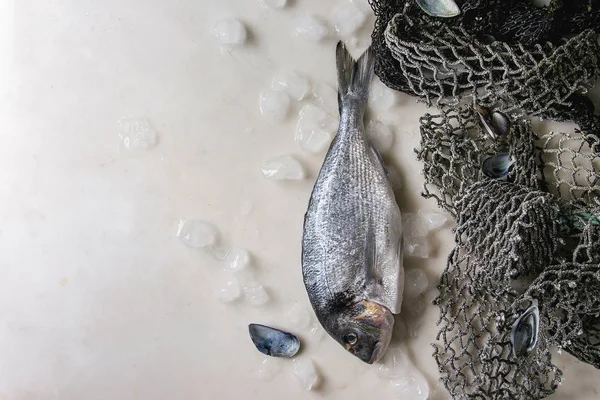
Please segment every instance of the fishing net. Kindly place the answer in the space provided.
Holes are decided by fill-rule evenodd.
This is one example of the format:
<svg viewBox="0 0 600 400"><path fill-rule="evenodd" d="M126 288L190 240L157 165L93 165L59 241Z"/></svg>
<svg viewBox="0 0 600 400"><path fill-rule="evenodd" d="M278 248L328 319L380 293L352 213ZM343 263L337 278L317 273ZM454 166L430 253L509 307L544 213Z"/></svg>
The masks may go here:
<svg viewBox="0 0 600 400"><path fill-rule="evenodd" d="M560 209L552 201L551 195L511 183L486 180L467 187L455 207L459 210L455 238L458 245L449 256L448 265L441 278L439 287L442 294L436 301L441 311L439 324L441 328L437 338L442 343L436 346L434 356L439 365L443 383L454 398L541 399L555 391L563 374L552 362L550 351L551 342L547 336L541 334L536 348L525 357L513 358L510 334L517 313L513 306L520 296L519 291L513 287L512 280L519 275L527 275L544 267L544 262L550 259L558 244L543 230L529 229L538 224L546 224L555 232L558 228L554 222ZM545 321L541 320L541 329L545 329ZM529 251L535 247L536 255ZM535 262L535 256L541 257Z"/></svg>
<svg viewBox="0 0 600 400"><path fill-rule="evenodd" d="M428 103L440 106L455 105L462 99L468 98L484 106L494 106L511 114L537 116L560 121L574 120L585 131L598 134L600 126L591 101L584 95L600 73L600 47L595 30L599 28L600 2L594 1L589 7L581 1L569 5L556 2L552 8L538 8L525 1L464 1L460 17L444 20L426 15L413 1L371 1L377 18L373 35L373 49L376 57L375 70L380 79L391 88L418 96ZM562 38L566 34L577 33L569 40ZM580 21L577 27L570 20Z"/></svg>
<svg viewBox="0 0 600 400"><path fill-rule="evenodd" d="M416 155L424 165L425 182L423 195L436 201L456 218L455 246L439 284L440 330L434 356L440 368L443 383L454 398L539 399L555 392L563 373L552 363L550 349L557 345L582 360L600 368L600 218L600 157L597 152L598 139L577 131L569 134L551 132L538 138L533 132L529 120L514 120L507 136L500 140L489 137L481 126L476 111L471 107L444 108L439 115L427 114L421 118L421 143ZM534 302L540 306L540 331L536 348L524 357L515 357L512 352L511 331L516 319ZM513 153L515 162L504 180L489 179L482 172L483 160L501 151Z"/></svg>
<svg viewBox="0 0 600 400"><path fill-rule="evenodd" d="M416 156L424 164L424 197L433 199L456 218L455 246L439 282L440 296L434 301L440 307L439 332L434 353L444 384L453 398L500 399L541 399L555 392L563 374L552 361L551 349L557 347L600 369L600 119L586 93L600 75L600 0L553 0L548 7L536 7L528 0L456 0L462 14L448 19L430 17L412 0L370 0L376 19L372 40L376 74L388 87L414 95L441 110L438 115L426 114L421 119L421 142ZM512 123L506 135L490 135L482 127L479 113L470 103L507 114ZM579 128L571 133L550 132L537 136L532 129L529 116L560 121L574 121ZM492 180L489 169L499 154L510 155L511 164Z"/></svg>

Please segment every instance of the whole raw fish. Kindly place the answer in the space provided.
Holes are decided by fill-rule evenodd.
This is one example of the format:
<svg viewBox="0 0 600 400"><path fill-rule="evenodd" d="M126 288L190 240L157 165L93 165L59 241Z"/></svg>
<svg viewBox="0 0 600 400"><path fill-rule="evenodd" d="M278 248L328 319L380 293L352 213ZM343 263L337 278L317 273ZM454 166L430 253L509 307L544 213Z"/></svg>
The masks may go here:
<svg viewBox="0 0 600 400"><path fill-rule="evenodd" d="M402 228L401 215L381 157L368 140L363 121L373 69L373 55L370 48L355 62L341 41L336 50L340 120L338 132L330 147L315 184L305 218L303 239L302 260L304 282L312 305L320 322L326 331L349 351L365 362L372 363L380 359L388 348L396 314L400 312L404 285L404 272L402 264Z"/></svg>

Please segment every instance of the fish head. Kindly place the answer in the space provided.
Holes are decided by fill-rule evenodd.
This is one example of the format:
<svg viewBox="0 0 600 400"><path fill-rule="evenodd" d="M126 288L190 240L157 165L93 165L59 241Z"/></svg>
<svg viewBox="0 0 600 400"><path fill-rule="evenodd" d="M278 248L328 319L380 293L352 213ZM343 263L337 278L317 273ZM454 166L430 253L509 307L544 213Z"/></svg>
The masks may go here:
<svg viewBox="0 0 600 400"><path fill-rule="evenodd" d="M387 308L377 303L367 300L362 300L347 307L336 314L330 324L329 334L345 348L351 353L366 363L371 364L379 360L386 352L391 339L394 322L394 316Z"/></svg>

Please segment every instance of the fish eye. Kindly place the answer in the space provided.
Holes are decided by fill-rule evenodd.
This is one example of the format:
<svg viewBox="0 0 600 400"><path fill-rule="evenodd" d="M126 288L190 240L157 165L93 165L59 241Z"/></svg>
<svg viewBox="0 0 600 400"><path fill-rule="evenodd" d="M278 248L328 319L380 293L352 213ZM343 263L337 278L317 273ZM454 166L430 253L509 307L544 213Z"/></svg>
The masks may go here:
<svg viewBox="0 0 600 400"><path fill-rule="evenodd" d="M345 342L350 345L354 345L356 344L358 340L358 336L354 333L348 333L345 338Z"/></svg>

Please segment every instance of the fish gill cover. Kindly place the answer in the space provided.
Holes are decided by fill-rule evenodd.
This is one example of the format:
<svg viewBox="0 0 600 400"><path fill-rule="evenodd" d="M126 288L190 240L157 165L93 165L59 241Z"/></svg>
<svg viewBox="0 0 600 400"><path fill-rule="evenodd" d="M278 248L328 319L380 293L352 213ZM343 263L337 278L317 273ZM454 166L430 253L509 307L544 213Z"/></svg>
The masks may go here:
<svg viewBox="0 0 600 400"><path fill-rule="evenodd" d="M425 186L422 194L456 217L455 245L439 283L440 295L434 302L440 307L439 331L433 351L444 385L453 398L541 399L557 391L563 374L552 361L550 349L557 347L600 369L600 119L586 93L600 75L600 48L597 40L600 29L600 0L552 1L548 7L536 7L528 0L475 0L455 1L462 12L453 18L435 18L421 9L426 2L399 0L369 0L377 18L373 38L376 73L388 87L406 92L440 108L438 115L425 114L421 119L421 144L416 156L424 163ZM482 127L480 110L504 112L511 120L509 132L496 138ZM536 136L527 115L558 121L574 121L580 128L570 133L551 132ZM486 176L481 165L495 155L509 155L510 163L495 180ZM515 352L516 342L528 344Z"/></svg>

